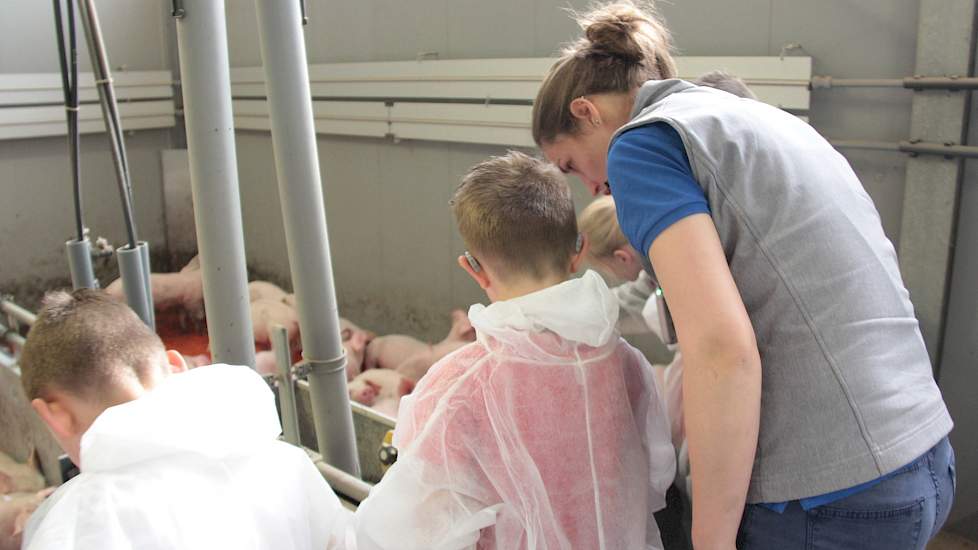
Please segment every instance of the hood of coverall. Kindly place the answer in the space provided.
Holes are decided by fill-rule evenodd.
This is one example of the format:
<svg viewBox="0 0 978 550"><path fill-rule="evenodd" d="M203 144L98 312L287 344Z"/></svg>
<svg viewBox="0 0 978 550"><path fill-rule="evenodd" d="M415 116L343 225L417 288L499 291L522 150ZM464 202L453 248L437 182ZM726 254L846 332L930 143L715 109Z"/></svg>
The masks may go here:
<svg viewBox="0 0 978 550"><path fill-rule="evenodd" d="M583 276L521 297L494 303L487 307L481 304L470 306L469 317L480 338L489 336L501 341L524 341L528 333L541 333L548 331L564 340L597 348L608 344L618 337L616 326L619 314L619 304L601 277L594 271L588 270Z"/></svg>
<svg viewBox="0 0 978 550"><path fill-rule="evenodd" d="M274 410L274 396L263 379L252 370L246 367L216 364L169 376L150 392L135 400L106 409L82 437L80 449L81 471L86 472L109 471L145 461L188 452L216 459L242 454L275 439L281 431L277 415L268 413Z"/></svg>

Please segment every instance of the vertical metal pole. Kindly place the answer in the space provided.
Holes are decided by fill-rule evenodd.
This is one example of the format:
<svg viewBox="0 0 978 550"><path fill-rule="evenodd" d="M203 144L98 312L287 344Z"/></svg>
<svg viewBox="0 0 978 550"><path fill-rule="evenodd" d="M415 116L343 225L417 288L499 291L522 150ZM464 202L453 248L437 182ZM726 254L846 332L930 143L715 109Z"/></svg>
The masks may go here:
<svg viewBox="0 0 978 550"><path fill-rule="evenodd" d="M294 381L292 371L291 349L290 349L287 329L280 325L276 325L271 328L271 343L279 373L279 398L284 440L289 443L295 445L300 445L300 440L295 395Z"/></svg>
<svg viewBox="0 0 978 550"><path fill-rule="evenodd" d="M251 320L235 149L224 4L223 0L184 0L182 13L176 22L193 202L211 353L215 362L255 366L254 339Z"/></svg>
<svg viewBox="0 0 978 550"><path fill-rule="evenodd" d="M961 159L935 156L919 156L908 160L899 249L900 268L913 302L927 348L935 369L939 369L941 343L943 338L950 269L957 216L959 191L963 172ZM920 0L917 45L916 74L924 76L967 76L972 66L976 10L975 0ZM911 119L911 139L941 143L961 144L966 136L969 91L922 90L914 92Z"/></svg>
<svg viewBox="0 0 978 550"><path fill-rule="evenodd" d="M97 288L92 266L90 242L87 237L81 240L70 240L66 242L66 248L73 289L88 288Z"/></svg>
<svg viewBox="0 0 978 550"><path fill-rule="evenodd" d="M304 357L309 367L308 377L319 451L327 462L351 474L360 475L352 417L347 388L345 367L346 361L339 330L338 312L334 288L312 109L306 54L301 25L302 18L298 1L256 0L258 28L264 69L280 198L301 330Z"/></svg>
<svg viewBox="0 0 978 550"><path fill-rule="evenodd" d="M153 310L153 304L151 298L147 293L146 282L148 276L144 273L143 250L148 245L141 243L134 249L127 246L119 248L116 252L126 300L132 310L151 328L155 330Z"/></svg>

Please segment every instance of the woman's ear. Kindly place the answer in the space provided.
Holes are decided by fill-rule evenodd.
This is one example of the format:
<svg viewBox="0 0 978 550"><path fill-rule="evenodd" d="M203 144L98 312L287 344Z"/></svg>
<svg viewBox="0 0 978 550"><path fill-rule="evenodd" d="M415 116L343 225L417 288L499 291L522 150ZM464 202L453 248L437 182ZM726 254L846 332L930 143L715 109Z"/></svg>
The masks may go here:
<svg viewBox="0 0 978 550"><path fill-rule="evenodd" d="M582 96L571 101L570 106L570 113L582 124L588 126L599 126L601 122L601 117L596 105L591 101Z"/></svg>
<svg viewBox="0 0 978 550"><path fill-rule="evenodd" d="M465 255L460 255L457 260L460 267L470 275L484 291L491 286L491 281L485 269L483 268L478 271L476 271Z"/></svg>

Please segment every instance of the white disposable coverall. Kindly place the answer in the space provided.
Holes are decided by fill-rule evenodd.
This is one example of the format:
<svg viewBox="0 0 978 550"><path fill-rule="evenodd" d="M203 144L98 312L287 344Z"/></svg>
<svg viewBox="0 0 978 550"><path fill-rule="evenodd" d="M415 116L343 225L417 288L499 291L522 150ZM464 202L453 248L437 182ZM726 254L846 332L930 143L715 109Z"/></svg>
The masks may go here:
<svg viewBox="0 0 978 550"><path fill-rule="evenodd" d="M60 487L33 515L25 535L24 549L89 550L142 549L269 549L284 550L340 548L347 514L303 450L277 440L280 428L272 393L259 375L245 366L212 365L170 376L139 399L104 410L81 439L81 474Z"/></svg>
<svg viewBox="0 0 978 550"><path fill-rule="evenodd" d="M589 271L583 277L516 299L470 308L469 315L478 339L435 364L410 395L402 399L394 441L400 457L356 512L356 534L359 549L590 549L662 548L652 513L664 507L664 495L675 474L675 454L669 439L669 430L650 367L643 356L619 337L616 327L618 303L598 274Z"/></svg>

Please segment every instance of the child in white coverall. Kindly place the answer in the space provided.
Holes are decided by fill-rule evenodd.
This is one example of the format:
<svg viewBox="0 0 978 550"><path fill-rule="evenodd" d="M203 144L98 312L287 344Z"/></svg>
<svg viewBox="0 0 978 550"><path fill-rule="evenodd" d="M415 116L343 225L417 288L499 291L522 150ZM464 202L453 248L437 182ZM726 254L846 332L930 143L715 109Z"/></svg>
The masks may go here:
<svg viewBox="0 0 978 550"><path fill-rule="evenodd" d="M82 472L52 494L32 515L24 535L24 549L194 549L217 548L295 550L340 549L347 523L342 506L303 450L277 440L281 431L272 392L256 371L244 366L212 365L188 371L179 352L165 350L159 338L128 307L102 291L49 292L28 337L20 361L24 389L32 407Z"/></svg>
<svg viewBox="0 0 978 550"><path fill-rule="evenodd" d="M474 166L457 190L451 205L467 250L458 263L484 290L493 304L472 306L468 314L478 339L437 362L401 404L394 440L400 457L356 513L356 538L359 549L451 549L662 548L653 513L664 506L664 495L674 476L675 460L665 415L648 361L617 334L618 303L598 274L589 271L578 279L568 279L584 258L572 201L564 178L555 167L522 154L512 152Z"/></svg>
<svg viewBox="0 0 978 550"><path fill-rule="evenodd" d="M586 251L586 263L600 272L613 286L611 291L618 301L621 309L618 326L623 335L653 333L675 354L669 366L655 366L655 373L669 416L673 444L678 452L683 446L685 436L683 425L682 380L683 365L681 353L675 344L668 344L662 334L656 295L656 284L644 269L639 254L628 242L618 225L614 200L610 195L596 198L582 211L578 221L581 232L587 238L589 245ZM684 483L680 483L680 489L684 489Z"/></svg>

